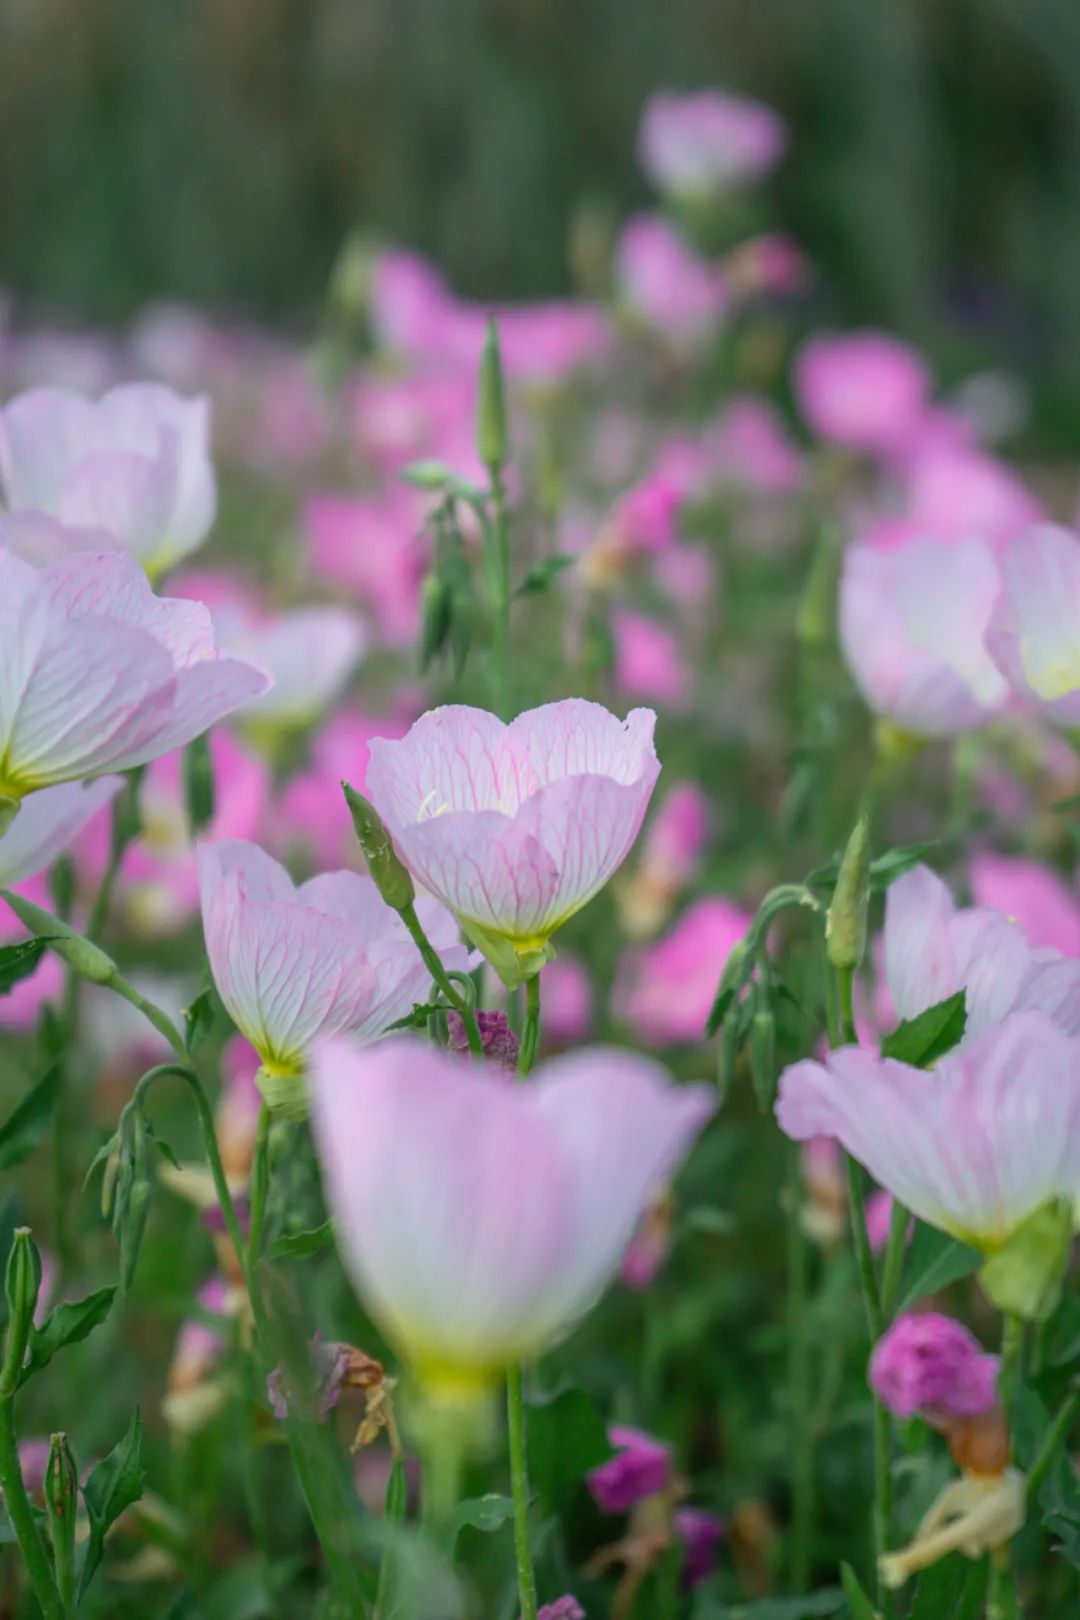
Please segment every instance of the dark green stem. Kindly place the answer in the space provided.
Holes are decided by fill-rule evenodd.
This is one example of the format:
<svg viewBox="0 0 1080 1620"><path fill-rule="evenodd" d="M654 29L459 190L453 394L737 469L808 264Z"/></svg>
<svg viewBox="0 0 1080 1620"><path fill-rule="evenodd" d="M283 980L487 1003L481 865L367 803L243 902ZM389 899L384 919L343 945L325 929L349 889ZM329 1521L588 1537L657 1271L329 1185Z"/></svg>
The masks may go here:
<svg viewBox="0 0 1080 1620"><path fill-rule="evenodd" d="M399 913L417 947L433 981L462 1019L470 1051L475 1058L483 1057L483 1046L474 1009L456 987L447 972L437 952L431 944L415 911L415 905L410 903Z"/></svg>
<svg viewBox="0 0 1080 1620"><path fill-rule="evenodd" d="M888 1326L892 1321L898 1301L910 1218L909 1212L894 1198L891 1209L890 1228L886 1245L881 1286L881 1309L883 1326Z"/></svg>
<svg viewBox="0 0 1080 1620"><path fill-rule="evenodd" d="M815 1463L809 1400L810 1389L809 1342L807 1327L809 1245L799 1217L798 1206L802 1188L796 1159L790 1183L791 1195L787 1212L788 1387L792 1468L792 1520L790 1536L790 1582L793 1593L799 1596L809 1588L814 1527Z"/></svg>
<svg viewBox="0 0 1080 1620"><path fill-rule="evenodd" d="M500 470L493 468L490 474L491 515L487 530L487 565L486 572L491 618L491 664L493 701L497 713L505 720L511 719L509 659L511 606L509 525L505 489Z"/></svg>
<svg viewBox="0 0 1080 1620"><path fill-rule="evenodd" d="M514 1538L521 1620L537 1620L538 1602L531 1552L529 1522L529 1488L525 1439L521 1368L512 1368L507 1371L507 1396L508 1436L514 1516Z"/></svg>
<svg viewBox="0 0 1080 1620"><path fill-rule="evenodd" d="M1080 1413L1080 1384L1065 1397L1044 1437L1040 1450L1027 1475L1025 1487L1028 1502L1034 1502L1059 1449L1066 1439L1075 1420Z"/></svg>
<svg viewBox="0 0 1080 1620"><path fill-rule="evenodd" d="M530 1073L534 1065L539 1043L540 1015L540 977L538 973L525 982L526 1008L518 1059L517 1073L520 1077Z"/></svg>
<svg viewBox="0 0 1080 1620"><path fill-rule="evenodd" d="M26 1302L21 1316L13 1303L9 1320L3 1365L0 1369L0 1489L10 1523L24 1560L36 1596L45 1620L65 1620L64 1607L55 1581L47 1547L35 1521L22 1474L15 1421L15 1396L22 1372L32 1307L31 1300ZM28 1232L24 1239L30 1243Z"/></svg>
<svg viewBox="0 0 1080 1620"><path fill-rule="evenodd" d="M1010 1546L1006 1544L995 1549L991 1555L990 1578L987 1600L987 1620L1015 1620L1019 1613L1014 1567ZM998 1389L999 1400L1011 1429L1011 1408L1019 1376L1023 1352L1024 1322L1016 1313L1008 1312L1004 1315Z"/></svg>

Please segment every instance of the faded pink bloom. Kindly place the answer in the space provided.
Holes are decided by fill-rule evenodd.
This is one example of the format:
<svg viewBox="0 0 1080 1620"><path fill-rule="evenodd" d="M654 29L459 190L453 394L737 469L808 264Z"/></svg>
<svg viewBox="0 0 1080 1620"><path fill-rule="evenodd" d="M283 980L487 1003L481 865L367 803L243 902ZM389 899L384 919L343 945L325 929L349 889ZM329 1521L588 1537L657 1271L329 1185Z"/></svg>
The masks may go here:
<svg viewBox="0 0 1080 1620"><path fill-rule="evenodd" d="M873 1252L878 1253L884 1250L890 1238L894 1200L889 1193L878 1190L867 1199L865 1212L867 1233ZM904 1241L905 1246L910 1243L914 1234L914 1223L909 1221Z"/></svg>
<svg viewBox="0 0 1080 1620"><path fill-rule="evenodd" d="M422 360L438 348L452 303L448 289L436 270L420 256L395 247L380 254L374 266L369 297L369 313L376 336L381 345L403 356Z"/></svg>
<svg viewBox="0 0 1080 1620"><path fill-rule="evenodd" d="M710 897L696 902L659 942L633 955L625 965L615 999L619 1013L641 1041L653 1047L700 1041L722 971L734 946L742 940L752 920L751 915L725 899Z"/></svg>
<svg viewBox="0 0 1080 1620"><path fill-rule="evenodd" d="M123 785L121 777L100 777L91 783L71 783L45 789L33 795L20 810L6 832L0 834L0 887L10 887L47 869L58 856L68 850L99 810L111 801Z"/></svg>
<svg viewBox="0 0 1080 1620"><path fill-rule="evenodd" d="M615 643L615 655L613 676L615 689L622 697L653 702L675 709L685 708L688 697L690 679L676 633L671 627L655 618L625 609L619 609L612 613L611 626Z"/></svg>
<svg viewBox="0 0 1080 1620"><path fill-rule="evenodd" d="M425 548L421 545L422 509L412 491L395 489L387 495L365 497L318 495L307 502L302 515L312 563L317 573L349 590L373 613L381 639L394 646L412 643L417 631L419 590L426 566Z"/></svg>
<svg viewBox="0 0 1080 1620"><path fill-rule="evenodd" d="M1019 926L998 911L957 908L945 884L929 869L921 865L898 879L887 892L884 937L885 980L896 1017L908 1020L963 988L966 993L966 1041L1017 1011L1036 1008L1066 1033L1080 1036L1080 962L1046 948L1033 949Z"/></svg>
<svg viewBox="0 0 1080 1620"><path fill-rule="evenodd" d="M995 660L1016 693L1062 726L1076 727L1080 722L1080 541L1070 530L1042 524L1009 544L1001 560L1003 588L988 628L987 643Z"/></svg>
<svg viewBox="0 0 1080 1620"><path fill-rule="evenodd" d="M638 156L643 171L658 190L692 198L713 196L763 179L778 165L787 145L785 122L774 110L758 102L721 91L708 89L689 93L658 92L646 104L639 133Z"/></svg>
<svg viewBox="0 0 1080 1620"><path fill-rule="evenodd" d="M816 336L802 347L795 362L794 385L801 411L816 435L846 448L876 454L896 454L909 441L929 403L931 379L923 360L913 350L886 334L870 330L835 336Z"/></svg>
<svg viewBox="0 0 1080 1620"><path fill-rule="evenodd" d="M463 370L415 376L365 376L355 384L352 401L354 435L361 452L384 473L395 473L410 462L434 458L446 462L461 476L472 478L480 469L473 443L476 379ZM465 451L464 464L447 452L447 445L458 445Z"/></svg>
<svg viewBox="0 0 1080 1620"><path fill-rule="evenodd" d="M797 1141L821 1134L834 1136L895 1197L918 1218L990 1253L1000 1247L1020 1224L1052 1198L1075 1199L1080 1192L1080 1045L1057 1030L1041 1012L1017 1012L924 1072L853 1046L834 1051L824 1064L807 1060L788 1068L781 1077L777 1114L783 1132Z"/></svg>
<svg viewBox="0 0 1080 1620"><path fill-rule="evenodd" d="M672 1468L670 1447L638 1429L615 1426L608 1430L608 1439L617 1454L587 1474L588 1489L602 1513L623 1514L640 1501L663 1491L670 1481Z"/></svg>
<svg viewBox="0 0 1080 1620"><path fill-rule="evenodd" d="M726 1523L722 1518L704 1509L685 1507L677 1510L674 1516L674 1526L676 1534L684 1546L682 1570L682 1585L685 1590L692 1589L708 1577L717 1567L719 1548L726 1534Z"/></svg>
<svg viewBox="0 0 1080 1620"><path fill-rule="evenodd" d="M615 256L619 299L629 315L664 334L676 347L689 349L709 338L720 325L730 305L730 292L722 269L695 256L667 222L655 215L641 214L633 216L622 229Z"/></svg>
<svg viewBox="0 0 1080 1620"><path fill-rule="evenodd" d="M158 573L195 548L206 535L216 512L216 487L209 455L209 406L206 399L184 399L157 384L133 384L115 388L94 402L60 389L36 389L20 396L0 411L0 475L8 507L15 514L37 514L55 518L74 530L107 532L151 572Z"/></svg>
<svg viewBox="0 0 1080 1620"><path fill-rule="evenodd" d="M725 273L736 296L787 298L799 295L808 290L812 281L812 271L807 257L792 238L782 233L767 233L743 241L729 251L724 260Z"/></svg>
<svg viewBox="0 0 1080 1620"><path fill-rule="evenodd" d="M372 740L367 789L401 856L420 883L446 905L510 987L536 972L550 953L549 938L602 888L621 864L637 835L659 770L652 740L655 716L648 710L633 710L624 723L597 704L572 698L523 713L507 726L486 711L459 706L440 707L421 717L402 741Z"/></svg>
<svg viewBox="0 0 1080 1620"><path fill-rule="evenodd" d="M209 613L198 604L155 597L138 565L126 555L81 553L39 571L12 555L4 559L5 587L0 605L0 644L7 650L0 681L0 794L17 799L48 786L141 765L192 740L216 721L269 689L269 678L257 665L223 655L216 647Z"/></svg>
<svg viewBox="0 0 1080 1620"><path fill-rule="evenodd" d="M39 1503L43 1502L44 1488L46 1472L51 1452L51 1445L48 1438L30 1436L18 1443L18 1457L26 1490L31 1499Z"/></svg>
<svg viewBox="0 0 1080 1620"><path fill-rule="evenodd" d="M619 1275L622 1282L629 1288L640 1291L649 1288L666 1261L670 1249L673 1208L673 1200L669 1187L662 1186L653 1190L649 1202L621 1262Z"/></svg>
<svg viewBox="0 0 1080 1620"><path fill-rule="evenodd" d="M977 905L1001 912L1018 923L1033 949L1049 949L1064 956L1080 956L1080 903L1074 889L1050 868L1034 860L999 855L988 851L973 856L970 869L970 884ZM0 841L0 858L4 851Z"/></svg>
<svg viewBox="0 0 1080 1620"><path fill-rule="evenodd" d="M528 1084L510 1086L486 1065L468 1065L420 1040L401 1038L359 1052L341 1039L324 1043L315 1054L312 1077L314 1131L330 1207L336 1216L346 1267L377 1323L423 1381L459 1394L486 1389L507 1365L537 1356L589 1309L615 1272L652 1185L675 1169L715 1106L707 1087L673 1087L661 1068L631 1053L596 1047L544 1064Z"/></svg>
<svg viewBox="0 0 1080 1620"><path fill-rule="evenodd" d="M604 358L610 346L610 336L605 319L596 308L563 301L551 301L532 305L500 306L491 311L497 323L503 362L507 377L512 382L535 388L546 388L563 383L585 366ZM485 312L477 311L478 337L474 354L466 356L476 367L483 338Z"/></svg>
<svg viewBox="0 0 1080 1620"><path fill-rule="evenodd" d="M431 979L400 917L384 905L372 880L350 872L325 873L297 887L283 868L255 844L229 840L198 847L198 863L207 949L216 986L231 1017L262 1059L258 1082L271 1106L304 1111L302 1076L313 1044L341 1031L359 1042L374 1041L424 997ZM464 970L467 954L457 943L454 921L435 903L421 898L422 921L448 967Z"/></svg>
<svg viewBox="0 0 1080 1620"><path fill-rule="evenodd" d="M901 729L920 737L948 736L976 728L1002 709L1009 693L983 641L1000 592L1000 574L992 550L978 539L943 547L933 541L916 539L889 551L857 543L847 551L840 587L839 626L843 654L869 708Z"/></svg>
<svg viewBox="0 0 1080 1620"><path fill-rule="evenodd" d="M214 1276L200 1289L197 1299L199 1314L187 1318L181 1325L169 1367L167 1390L162 1406L163 1414L170 1427L182 1433L190 1433L199 1429L219 1411L226 1397L225 1388L213 1378L226 1348L231 1299L229 1285L223 1276Z"/></svg>
<svg viewBox="0 0 1080 1620"><path fill-rule="evenodd" d="M967 1328L950 1317L930 1312L923 1314L906 1313L896 1320L877 1344L870 1359L869 1380L876 1396L898 1417L909 1418L920 1412L970 1418L988 1411L996 1404L999 1357L987 1354Z"/></svg>
<svg viewBox="0 0 1080 1620"><path fill-rule="evenodd" d="M520 1047L518 1038L511 1028L505 1012L477 1010L476 1017L485 1059L498 1070L512 1076L516 1071ZM459 1056L468 1057L470 1052L464 1021L459 1013L451 1011L447 1014L448 1036L448 1049Z"/></svg>
<svg viewBox="0 0 1080 1620"><path fill-rule="evenodd" d="M215 1111L215 1124L223 1167L230 1182L246 1183L253 1159L262 1100L256 1077L259 1064L258 1052L241 1036L237 1035L225 1044L221 1057L223 1086Z"/></svg>
<svg viewBox="0 0 1080 1620"><path fill-rule="evenodd" d="M627 566L645 558L657 558L678 545L678 513L684 497L680 488L667 477L653 474L621 496L605 517L583 558L582 571L589 584L604 585L618 578Z"/></svg>
<svg viewBox="0 0 1080 1620"><path fill-rule="evenodd" d="M695 783L685 782L677 785L669 791L646 831L638 864L630 879L618 888L617 897L621 918L629 934L635 939L647 938L657 931L667 917L673 904L698 867L709 833L709 808L702 790Z"/></svg>

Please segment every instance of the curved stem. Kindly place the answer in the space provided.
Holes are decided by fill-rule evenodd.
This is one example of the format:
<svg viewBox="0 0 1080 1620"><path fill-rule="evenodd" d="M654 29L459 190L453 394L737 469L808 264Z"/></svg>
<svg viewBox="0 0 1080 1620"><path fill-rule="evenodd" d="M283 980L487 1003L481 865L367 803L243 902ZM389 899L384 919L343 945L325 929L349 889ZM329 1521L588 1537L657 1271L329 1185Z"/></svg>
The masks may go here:
<svg viewBox="0 0 1080 1620"><path fill-rule="evenodd" d="M399 913L417 947L434 982L454 1009L462 1018L470 1051L474 1057L480 1058L483 1054L483 1046L474 1009L456 987L447 972L438 954L430 942L416 913L414 904L410 903Z"/></svg>
<svg viewBox="0 0 1080 1620"><path fill-rule="evenodd" d="M529 1525L529 1489L525 1440L521 1368L511 1368L507 1373L508 1436L514 1516L514 1538L521 1616L521 1620L537 1620L538 1602L531 1552Z"/></svg>

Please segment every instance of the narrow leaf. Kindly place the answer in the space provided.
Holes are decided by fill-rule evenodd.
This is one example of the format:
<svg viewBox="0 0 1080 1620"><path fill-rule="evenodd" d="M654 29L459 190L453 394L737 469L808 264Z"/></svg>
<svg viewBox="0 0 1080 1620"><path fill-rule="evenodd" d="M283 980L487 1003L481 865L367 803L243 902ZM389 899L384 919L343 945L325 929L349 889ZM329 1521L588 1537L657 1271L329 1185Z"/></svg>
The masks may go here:
<svg viewBox="0 0 1080 1620"><path fill-rule="evenodd" d="M460 1503L449 1521L445 1534L445 1542L448 1552L452 1552L462 1529L471 1528L484 1533L498 1532L513 1516L513 1502L511 1498L495 1494L488 1494L481 1497L467 1500Z"/></svg>
<svg viewBox="0 0 1080 1620"><path fill-rule="evenodd" d="M579 559L570 555L558 555L544 559L529 569L514 593L517 597L545 592L560 573L575 563Z"/></svg>
<svg viewBox="0 0 1080 1620"><path fill-rule="evenodd" d="M8 994L18 983L27 978L36 970L48 945L48 940L44 938L35 938L0 947L0 996Z"/></svg>
<svg viewBox="0 0 1080 1620"><path fill-rule="evenodd" d="M849 1564L841 1563L841 1576L842 1584L852 1620L878 1620L877 1613L870 1599Z"/></svg>
<svg viewBox="0 0 1080 1620"><path fill-rule="evenodd" d="M108 1315L116 1295L116 1286L108 1286L76 1302L58 1305L50 1314L41 1328L32 1330L30 1342L30 1355L23 1377L44 1367L60 1349L85 1339Z"/></svg>
<svg viewBox="0 0 1080 1620"><path fill-rule="evenodd" d="M126 1509L140 1499L144 1491L145 1475L141 1460L142 1426L140 1413L137 1408L124 1435L114 1448L91 1472L82 1488L84 1501L90 1522L90 1533L86 1543L79 1585L79 1599L84 1595L102 1560L106 1533Z"/></svg>
<svg viewBox="0 0 1080 1620"><path fill-rule="evenodd" d="M26 1095L0 1129L0 1170L6 1170L24 1161L44 1138L58 1093L61 1076L60 1066L55 1063Z"/></svg>
<svg viewBox="0 0 1080 1620"><path fill-rule="evenodd" d="M297 1233L284 1235L275 1240L268 1249L268 1258L273 1261L300 1258L316 1252L331 1242L333 1234L331 1221L327 1221L318 1227Z"/></svg>

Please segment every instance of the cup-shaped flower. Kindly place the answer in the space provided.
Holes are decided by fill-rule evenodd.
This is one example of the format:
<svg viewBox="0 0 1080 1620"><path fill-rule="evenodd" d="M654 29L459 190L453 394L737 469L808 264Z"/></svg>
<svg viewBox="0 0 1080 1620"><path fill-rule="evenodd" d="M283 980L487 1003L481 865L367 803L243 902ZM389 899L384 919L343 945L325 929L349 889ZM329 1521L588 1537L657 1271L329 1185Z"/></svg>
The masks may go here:
<svg viewBox="0 0 1080 1620"><path fill-rule="evenodd" d="M624 859L638 833L659 769L653 743L654 713L634 709L624 723L596 703L571 698L523 713L507 725L486 711L460 706L441 707L422 716L401 741L372 740L367 789L403 860L418 881L453 912L510 988L536 973L550 954L549 938L602 888Z"/></svg>
<svg viewBox="0 0 1080 1620"><path fill-rule="evenodd" d="M939 1061L932 1071L919 1070L853 1046L836 1050L825 1063L805 1061L790 1067L781 1078L777 1114L783 1132L800 1142L818 1134L835 1137L882 1185L919 1218L989 1253L998 1250L1027 1218L1053 1198L1074 1199L1080 1191L1080 1043L1064 1035L1039 1011L1018 1012Z"/></svg>
<svg viewBox="0 0 1080 1620"><path fill-rule="evenodd" d="M1068 530L1044 524L1029 531L1008 545L1001 562L1003 589L988 627L987 646L1016 693L1065 727L1080 727L1080 540Z"/></svg>
<svg viewBox="0 0 1080 1620"><path fill-rule="evenodd" d="M957 908L943 880L923 865L905 874L892 885L887 893L884 936L884 968L889 1001L900 1019L910 1019L963 989L966 996L965 1041L1000 1022L1013 1011L1040 1009L1064 1032L1080 1036L1080 961L1048 947L1033 949L1019 924L1001 912L982 908Z"/></svg>
<svg viewBox="0 0 1080 1620"><path fill-rule="evenodd" d="M305 1068L314 1043L341 1032L360 1043L375 1041L424 997L431 979L400 917L383 904L371 879L348 871L322 874L296 887L284 868L255 844L229 840L199 846L198 861L205 937L213 978L228 1012L263 1061L257 1079L270 1106L295 1115L306 1111ZM418 914L448 969L463 970L468 962L453 920L436 902L419 900Z"/></svg>
<svg viewBox="0 0 1080 1620"><path fill-rule="evenodd" d="M215 722L268 689L269 677L256 665L218 652L208 611L199 604L156 597L136 563L124 554L79 553L40 570L11 554L4 558L4 585L0 601L0 797L17 800L40 789L142 764L191 741Z"/></svg>
<svg viewBox="0 0 1080 1620"><path fill-rule="evenodd" d="M1000 591L1000 572L991 548L978 539L942 546L931 540L912 539L890 551L858 543L848 550L841 579L839 610L840 639L846 661L866 701L875 714L916 737L950 736L977 728L1002 708L1009 690L983 641Z"/></svg>
<svg viewBox="0 0 1080 1620"><path fill-rule="evenodd" d="M9 887L47 869L57 857L68 849L89 821L113 798L123 785L122 779L114 776L101 778L86 784L65 784L41 791L14 817L7 831L0 835L0 887Z"/></svg>
<svg viewBox="0 0 1080 1620"><path fill-rule="evenodd" d="M592 1306L615 1272L653 1185L676 1167L715 1105L707 1087L674 1087L663 1068L626 1051L594 1047L544 1064L530 1083L510 1087L487 1065L469 1065L414 1038L400 1038L360 1052L341 1039L323 1043L314 1054L311 1078L315 1138L346 1264L358 1292L389 1339L423 1382L446 1396L468 1397L488 1387L506 1366L539 1354Z"/></svg>
<svg viewBox="0 0 1080 1620"><path fill-rule="evenodd" d="M209 451L209 404L205 398L186 399L155 383L116 387L95 402L61 389L35 389L14 399L0 414L0 475L7 504L13 513L50 515L73 529L107 531L151 573L158 573L195 548L206 535L216 511L216 487Z"/></svg>

